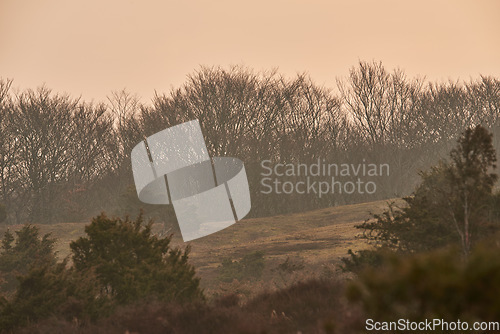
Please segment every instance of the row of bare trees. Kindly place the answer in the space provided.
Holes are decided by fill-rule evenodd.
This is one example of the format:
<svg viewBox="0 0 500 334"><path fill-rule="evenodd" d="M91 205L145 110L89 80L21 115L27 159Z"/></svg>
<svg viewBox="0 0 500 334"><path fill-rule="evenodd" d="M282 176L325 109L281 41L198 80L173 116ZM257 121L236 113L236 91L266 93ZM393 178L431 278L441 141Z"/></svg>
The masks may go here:
<svg viewBox="0 0 500 334"><path fill-rule="evenodd" d="M483 124L496 134L495 140L500 143L500 79L484 77L468 82L427 83L422 78L408 78L402 70L388 71L379 62L361 62L351 69L349 76L338 80L336 91L319 86L306 75L301 74L289 80L275 72L256 72L239 66L228 70L204 67L191 75L183 86L165 94L157 94L150 105L141 104L137 97L125 91L112 93L107 104L92 105L65 95L58 95L43 87L35 91L27 90L14 94L9 80L0 80L0 201L8 208L8 222L36 221L40 222L81 220L103 209L117 214L132 213L141 207L165 220L173 218L171 209L142 205L136 198L130 166L129 154L134 146L145 137L171 126L194 119L200 121L210 155L238 157L245 162L252 195L252 216L260 216L405 195L412 191L417 178L415 173L433 164L446 155L463 129L474 124ZM391 175L377 180L377 194L334 194L320 198L314 194L261 194L261 161L270 160L276 163L313 163L320 159L332 163L359 163L390 164Z"/></svg>
<svg viewBox="0 0 500 334"><path fill-rule="evenodd" d="M75 202L76 197L81 202L90 195L87 190L107 172L114 158L110 154L110 143L113 139L112 118L107 115L107 108L103 105L95 106L81 102L64 95L55 95L49 90L43 87L35 91L29 89L13 96L7 93L12 82L4 79L0 84L3 93L0 102L0 147L1 153L0 164L1 200L7 207L10 219L16 222L26 221L47 222L58 218L63 210L68 218L75 213L77 217L85 211L82 205Z"/></svg>

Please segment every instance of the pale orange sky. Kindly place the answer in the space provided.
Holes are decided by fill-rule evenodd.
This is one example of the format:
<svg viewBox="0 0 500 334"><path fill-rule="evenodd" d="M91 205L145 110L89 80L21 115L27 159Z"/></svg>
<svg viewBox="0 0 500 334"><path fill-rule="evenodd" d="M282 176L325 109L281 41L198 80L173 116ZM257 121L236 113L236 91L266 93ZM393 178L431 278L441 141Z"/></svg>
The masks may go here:
<svg viewBox="0 0 500 334"><path fill-rule="evenodd" d="M244 65L257 70L267 70L278 67L280 73L291 76L298 72L308 72L316 83L334 88L336 78L347 75L349 68L360 60L381 60L388 69L400 66L409 76L424 75L430 80L467 79L483 74L500 77L500 0L420 0L416 1L388 0L325 1L305 0L200 1L138 0L0 0L0 78L14 78L14 87L35 88L44 83L56 92L66 92L76 97L81 95L85 100L104 100L112 91L124 88L139 95L145 103L152 98L155 90L162 93L179 86L201 65L216 66Z"/></svg>

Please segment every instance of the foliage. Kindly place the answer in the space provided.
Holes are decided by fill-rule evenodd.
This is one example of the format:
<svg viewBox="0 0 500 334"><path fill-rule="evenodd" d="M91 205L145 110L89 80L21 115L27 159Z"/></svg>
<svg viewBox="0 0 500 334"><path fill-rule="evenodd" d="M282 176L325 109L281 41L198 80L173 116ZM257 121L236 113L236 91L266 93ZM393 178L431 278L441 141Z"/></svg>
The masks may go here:
<svg viewBox="0 0 500 334"><path fill-rule="evenodd" d="M9 330L32 322L51 317L84 322L108 315L118 306L141 300L155 300L183 302L204 299L199 286L199 279L195 277L194 268L187 263L189 248L184 251L170 248L170 238L159 239L151 233L151 222L143 226L142 214L134 221L109 218L102 214L92 220L85 230L87 235L71 243L73 265L69 266L67 260L57 264L51 247L54 241L46 236L40 240L38 236L38 229L30 225L17 232L17 239L14 245L14 235L7 231L2 244L2 257L4 268L11 270L10 275L15 279L14 270L18 273L19 286L11 298L0 301L0 328Z"/></svg>
<svg viewBox="0 0 500 334"><path fill-rule="evenodd" d="M464 257L468 255L473 244L493 229L498 229L499 221L496 206L498 196L493 194L493 186L498 176L491 171L495 168L495 151L492 145L492 136L481 126L477 126L473 129L467 129L459 140L457 147L450 152L451 162L443 162L426 172L421 173L422 181L411 197L403 198L407 205L400 208L391 203L386 211L379 215L374 215L374 220L364 222L356 227L364 230L363 236L377 247L384 247L404 253L427 251L453 244L460 244Z"/></svg>
<svg viewBox="0 0 500 334"><path fill-rule="evenodd" d="M361 250L354 253L350 248L348 251L348 257L341 258L342 263L341 268L343 272L350 272L358 274L363 270L369 267L377 267L381 265L384 261L384 255L387 254L388 250L384 248L380 248L373 250Z"/></svg>
<svg viewBox="0 0 500 334"><path fill-rule="evenodd" d="M147 220L151 219L155 221L155 225L163 221L163 231L168 231L174 234L180 234L180 229L174 209L172 205L164 206L149 204L140 201L137 195L135 185L131 184L117 197L117 208L114 210L114 214L118 216L124 216L131 212L137 212L143 209L144 213L143 218Z"/></svg>
<svg viewBox="0 0 500 334"><path fill-rule="evenodd" d="M39 333L68 332L100 334L145 333L151 334L162 333L197 333L201 334L216 333L342 333L348 334L359 333L362 322L358 307L347 308L346 301L342 296L344 291L341 283L330 280L309 280L282 290L273 292L263 292L244 305L238 305L234 296L229 296L226 300L207 303L194 302L185 304L158 302L159 301L134 303L120 308L110 316L99 320L95 323L78 325L73 322L53 319L38 323L24 329L21 333Z"/></svg>
<svg viewBox="0 0 500 334"><path fill-rule="evenodd" d="M447 178L451 187L450 191L443 194L446 198L451 218L455 228L459 235L464 255L468 255L473 244L473 240L478 233L478 230L488 217L489 208L487 206L492 194L493 187L499 176L491 171L496 167L496 153L492 143L492 135L483 127L479 125L473 129L468 128L459 140L456 148L450 152L451 165L447 172Z"/></svg>
<svg viewBox="0 0 500 334"><path fill-rule="evenodd" d="M101 298L96 298L98 291L94 283L95 275L89 275L83 276L68 268L66 260L58 264L53 247L56 240L51 238L49 233L40 238L38 226L26 225L16 232L16 238L8 229L2 241L0 260L0 267L3 278L2 291L8 297L0 305L0 329L10 329L57 314L65 318L82 317L94 318L101 314L105 314L106 306L109 302Z"/></svg>
<svg viewBox="0 0 500 334"><path fill-rule="evenodd" d="M57 317L67 320L94 320L110 313L113 307L112 302L109 298L99 296L99 287L95 284L97 280L94 274L83 276L79 273L66 267L68 262L64 261L55 265L48 265L32 268L28 274L19 277L20 284L12 299L6 302L0 310L0 328L8 330L50 317Z"/></svg>
<svg viewBox="0 0 500 334"><path fill-rule="evenodd" d="M244 280L253 280L260 279L262 275L265 266L264 255L263 251L256 251L251 253L247 254L239 261L234 261L229 258L224 259L220 267L219 279L224 282L230 282L235 279L239 281Z"/></svg>
<svg viewBox="0 0 500 334"><path fill-rule="evenodd" d="M388 257L386 264L378 268L368 268L360 274L359 279L351 284L348 290L348 295L350 299L361 303L366 311L368 316L386 321L401 319L408 319L417 321L427 319L443 319L447 321L465 320L474 321L497 321L500 316L500 303L497 297L500 292L500 260L497 254L499 247L498 240L484 242L474 249L466 262L462 261L450 250L439 250L428 253L418 254L407 257L393 255Z"/></svg>
<svg viewBox="0 0 500 334"><path fill-rule="evenodd" d="M142 213L134 222L128 219L108 218L104 213L92 219L92 223L85 228L86 237L82 237L70 244L74 266L76 271L83 275L95 270L101 289L101 294L110 297L118 304L122 304L152 296L161 300L188 300L200 298L202 294L199 285L199 279L195 277L195 270L188 262L189 247L184 250L170 248L171 237L160 239L151 233L152 221L143 226Z"/></svg>
<svg viewBox="0 0 500 334"><path fill-rule="evenodd" d="M39 236L39 228L33 225L24 225L20 230L15 232L16 238L8 229L5 233L0 248L0 277L4 280L0 284L0 292L8 295L13 293L18 285L16 277L20 275L26 275L32 268L56 264L56 255L53 248L54 248L55 239L50 238L50 234L47 234L42 237Z"/></svg>

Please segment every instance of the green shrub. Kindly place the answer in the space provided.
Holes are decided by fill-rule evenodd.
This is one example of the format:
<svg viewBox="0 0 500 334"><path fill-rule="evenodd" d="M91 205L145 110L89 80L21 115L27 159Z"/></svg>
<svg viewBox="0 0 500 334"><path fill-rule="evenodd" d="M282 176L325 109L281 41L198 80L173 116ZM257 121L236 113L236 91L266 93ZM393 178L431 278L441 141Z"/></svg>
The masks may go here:
<svg viewBox="0 0 500 334"><path fill-rule="evenodd" d="M480 244L473 250L466 262L458 255L456 250L443 250L405 257L393 255L387 257L387 263L379 268L369 268L361 273L358 280L353 282L348 290L348 295L351 300L361 302L369 317L386 321L401 319L408 319L418 321L435 318L453 322L458 319L472 321L497 321L500 317L500 300L496 297L500 296L500 259L497 254L500 249L497 241Z"/></svg>
<svg viewBox="0 0 500 334"><path fill-rule="evenodd" d="M39 241L37 228L27 226L17 232L18 236L16 243L12 234L7 232L2 243L4 262L13 267L31 268L18 276L19 286L10 299L0 299L0 329L11 330L29 323L51 318L82 322L87 322L111 314L117 306L153 299L161 301L182 303L186 301L203 300L202 292L199 287L199 279L195 277L194 268L187 263L189 248L184 251L170 248L170 238L159 239L151 233L151 222L143 227L141 214L135 221L108 218L102 213L85 228L87 235L71 243L73 266L69 267L66 260L57 264L52 249L53 241L46 236Z"/></svg>
<svg viewBox="0 0 500 334"><path fill-rule="evenodd" d="M55 317L71 321L75 319L86 320L93 320L109 314L113 307L112 301L108 298L99 295L99 287L95 284L96 276L91 274L84 276L71 269L67 269L67 261L56 264L58 265L34 267L25 275L19 277L19 286L11 300L5 302L0 311L0 328L8 330L50 317Z"/></svg>
<svg viewBox="0 0 500 334"><path fill-rule="evenodd" d="M82 237L70 244L74 266L76 271L83 275L95 270L101 288L102 294L110 297L118 304L123 304L153 296L161 300L191 300L201 298L202 293L199 287L199 278L196 278L194 269L188 262L189 247L183 251L170 248L171 237L161 239L151 233L152 221L143 226L142 213L134 222L127 219L109 218L102 214L92 220L91 224L85 227L86 237Z"/></svg>
<svg viewBox="0 0 500 334"><path fill-rule="evenodd" d="M232 295L213 303L194 302L186 304L158 302L139 302L120 307L111 315L96 322L79 325L67 320L63 321L54 318L33 324L19 332L28 334L39 333L121 334L126 333L138 333L157 334L170 333L185 334L198 333L202 334L215 333L337 333L347 334L361 333L363 321L358 308L346 308L346 302L343 296L343 286L340 282L331 280L309 280L278 291L262 293L243 305L239 305L237 296Z"/></svg>
<svg viewBox="0 0 500 334"><path fill-rule="evenodd" d="M5 233L1 243L0 252L0 276L3 280L0 284L0 292L7 295L13 294L18 285L17 276L21 275L25 275L34 267L56 264L56 255L54 251L54 244L56 240L51 238L49 233L40 238L38 227L31 225L24 225L20 230L15 232L15 238L13 233L8 230Z"/></svg>
<svg viewBox="0 0 500 334"><path fill-rule="evenodd" d="M463 257L467 257L474 245L483 238L500 229L499 210L498 211L499 197L492 192L499 175L493 173L496 161L495 150L492 143L492 134L479 125L465 131L458 140L457 145L450 153L450 161L443 161L426 172L420 173L422 181L411 196L403 198L405 205L399 209L393 202L381 215L374 215L375 218L355 227L365 230L363 236L372 244L389 248L401 253L410 253L430 251L451 245L458 245L461 249Z"/></svg>
<svg viewBox="0 0 500 334"><path fill-rule="evenodd" d="M381 265L384 261L384 255L391 251L384 248L380 248L372 250L362 250L354 252L349 248L348 253L349 257L345 257L341 258L342 264L340 267L343 272L351 272L357 274L368 267L377 267Z"/></svg>

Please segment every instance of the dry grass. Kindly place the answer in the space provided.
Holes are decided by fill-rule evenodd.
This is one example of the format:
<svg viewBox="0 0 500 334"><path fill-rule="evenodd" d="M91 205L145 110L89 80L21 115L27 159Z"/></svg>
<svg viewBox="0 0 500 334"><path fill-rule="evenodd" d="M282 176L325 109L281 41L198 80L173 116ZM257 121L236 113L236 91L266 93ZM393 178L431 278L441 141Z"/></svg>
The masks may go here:
<svg viewBox="0 0 500 334"><path fill-rule="evenodd" d="M371 213L381 212L387 205L387 200L329 208L302 213L239 221L230 227L215 234L189 242L192 248L191 259L202 279L202 287L217 290L216 283L217 269L223 258L228 257L237 259L248 253L260 250L264 252L268 266L272 268L285 261L287 257L294 259L300 258L306 265L305 271L318 274L326 266L331 267L336 265L341 257L346 256L348 249L358 250L366 247L366 242L355 237L360 233L354 226L368 219ZM268 270L267 281L272 281Z"/></svg>
<svg viewBox="0 0 500 334"><path fill-rule="evenodd" d="M287 257L303 260L306 266L305 272L312 273L317 273L326 267L333 268L338 262L340 258L346 255L348 249L358 250L367 246L364 242L355 237L360 232L353 227L369 218L371 213L381 212L387 205L387 201L372 202L321 209L307 212L263 218L242 220L219 232L187 243L192 247L190 259L202 279L200 284L208 291L219 290L219 283L217 279L218 268L223 258L237 259L248 253L256 251L264 251L267 267L265 280L271 283L274 273L272 268L285 261ZM55 247L61 259L70 254L69 243L79 237L84 235L84 228L87 222L80 223L63 223L47 225L38 225L42 234L49 233L58 240ZM181 247L186 246L178 236L174 236L173 245ZM12 230L20 229L20 225L8 226ZM2 234L7 227L3 226L0 230ZM260 288L268 289L273 287L268 285ZM161 226L153 227L154 232Z"/></svg>

